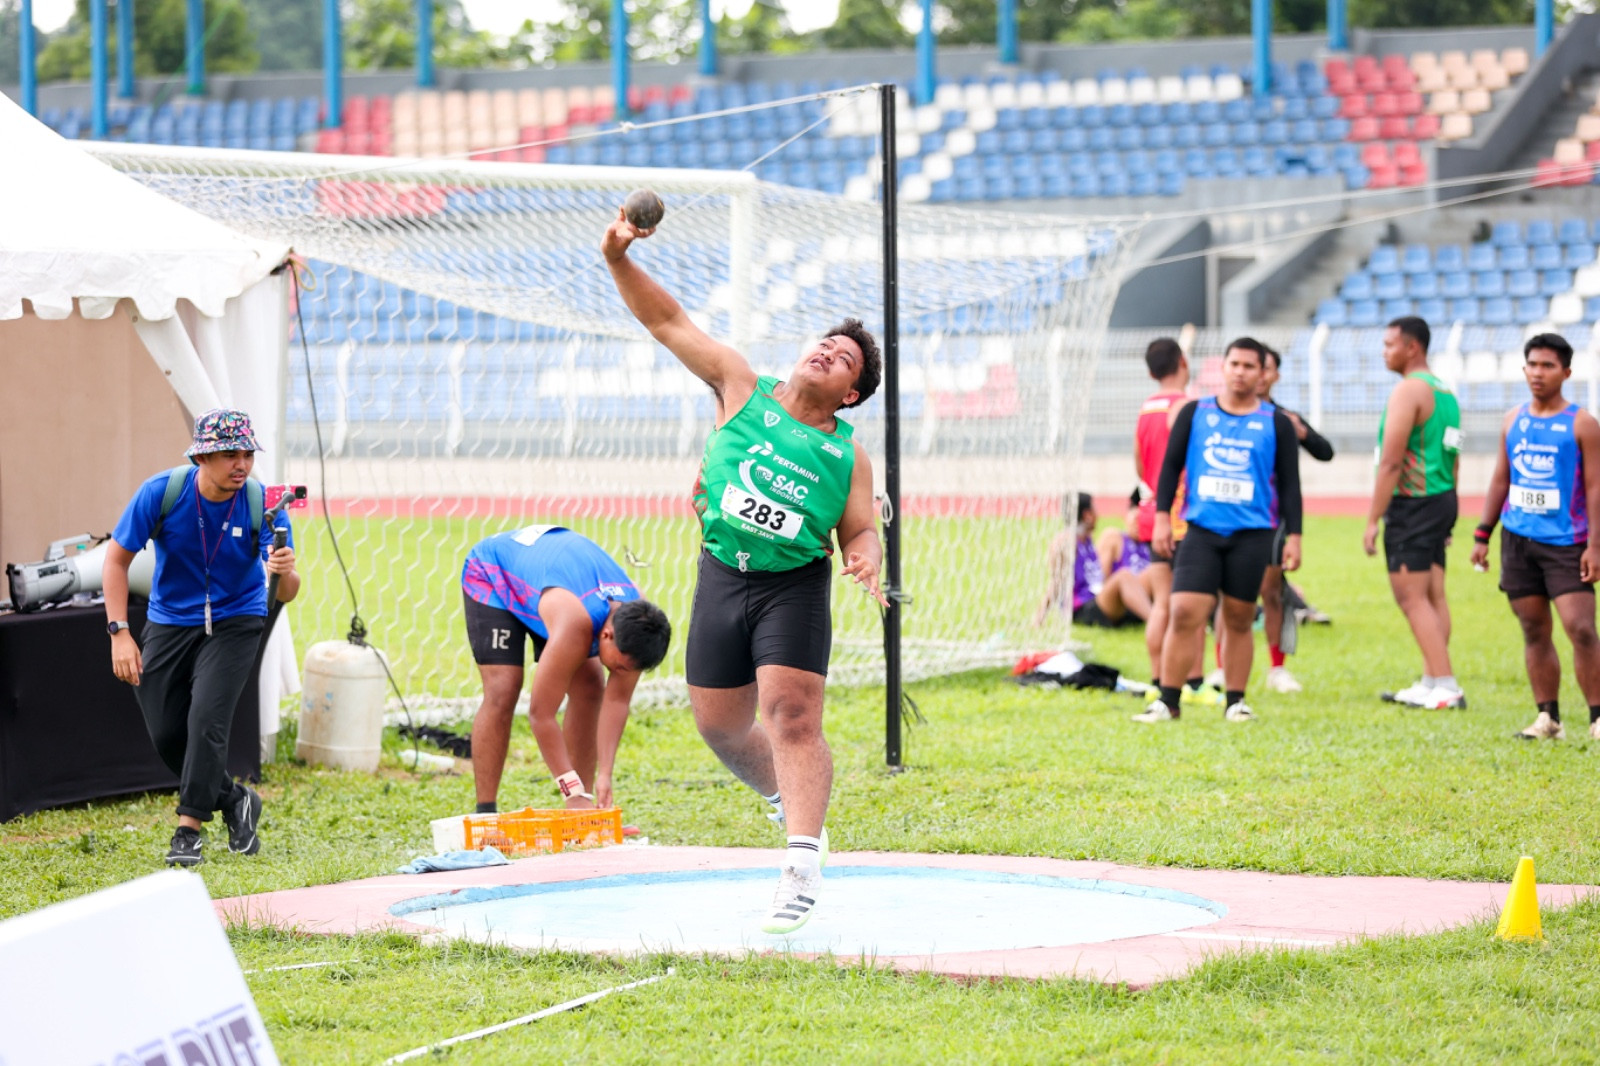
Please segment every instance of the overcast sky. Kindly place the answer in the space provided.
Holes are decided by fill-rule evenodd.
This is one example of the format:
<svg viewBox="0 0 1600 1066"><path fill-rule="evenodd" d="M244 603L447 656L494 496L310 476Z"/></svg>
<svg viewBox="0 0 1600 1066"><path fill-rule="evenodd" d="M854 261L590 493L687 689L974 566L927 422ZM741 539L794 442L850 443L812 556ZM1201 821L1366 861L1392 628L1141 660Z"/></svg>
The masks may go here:
<svg viewBox="0 0 1600 1066"><path fill-rule="evenodd" d="M548 21L560 8L559 0L463 0L463 6L474 25L500 35L512 33L527 17ZM797 31L805 32L831 24L837 16L838 0L786 0L785 5L791 24ZM71 15L74 0L34 0L34 21L39 30L51 32L63 25ZM726 11L736 16L742 15L750 6L750 0L714 0L713 11L719 15Z"/></svg>

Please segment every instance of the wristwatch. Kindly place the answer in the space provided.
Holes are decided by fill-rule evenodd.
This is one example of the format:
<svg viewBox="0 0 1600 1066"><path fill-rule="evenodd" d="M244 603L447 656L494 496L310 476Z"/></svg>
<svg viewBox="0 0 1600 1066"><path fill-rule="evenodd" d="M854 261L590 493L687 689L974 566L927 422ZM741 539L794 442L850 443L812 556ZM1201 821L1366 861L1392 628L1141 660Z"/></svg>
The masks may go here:
<svg viewBox="0 0 1600 1066"><path fill-rule="evenodd" d="M119 631L125 631L130 628L127 622L123 621L110 621L107 625L107 632L114 637Z"/></svg>

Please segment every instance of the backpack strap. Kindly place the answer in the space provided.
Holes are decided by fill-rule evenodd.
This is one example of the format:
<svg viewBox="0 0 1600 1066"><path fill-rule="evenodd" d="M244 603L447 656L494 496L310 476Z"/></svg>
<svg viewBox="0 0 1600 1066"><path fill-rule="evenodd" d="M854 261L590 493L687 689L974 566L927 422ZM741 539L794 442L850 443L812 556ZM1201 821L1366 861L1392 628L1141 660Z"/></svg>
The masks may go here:
<svg viewBox="0 0 1600 1066"><path fill-rule="evenodd" d="M245 489L250 516L250 525L253 545L259 544L264 512L264 486L252 476L246 480Z"/></svg>
<svg viewBox="0 0 1600 1066"><path fill-rule="evenodd" d="M159 513L150 535L150 539L154 540L158 537L166 518L175 507L185 488L188 474L194 467L189 464L172 468L169 472Z"/></svg>

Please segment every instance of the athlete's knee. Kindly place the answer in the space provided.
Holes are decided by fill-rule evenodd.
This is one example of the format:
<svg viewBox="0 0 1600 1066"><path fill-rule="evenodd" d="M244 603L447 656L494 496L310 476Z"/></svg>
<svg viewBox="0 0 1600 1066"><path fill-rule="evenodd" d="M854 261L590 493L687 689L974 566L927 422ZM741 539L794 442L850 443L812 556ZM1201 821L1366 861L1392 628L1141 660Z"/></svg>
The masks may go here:
<svg viewBox="0 0 1600 1066"><path fill-rule="evenodd" d="M811 742L821 737L822 709L819 701L799 694L779 693L765 708L768 729L776 744L790 744Z"/></svg>
<svg viewBox="0 0 1600 1066"><path fill-rule="evenodd" d="M1235 599L1231 597L1223 597L1222 618L1224 627L1233 633L1247 632L1253 627L1255 611L1255 602Z"/></svg>
<svg viewBox="0 0 1600 1066"><path fill-rule="evenodd" d="M1600 634L1597 630L1595 619L1591 617L1580 618L1564 627L1575 651L1586 654L1591 654L1600 649Z"/></svg>

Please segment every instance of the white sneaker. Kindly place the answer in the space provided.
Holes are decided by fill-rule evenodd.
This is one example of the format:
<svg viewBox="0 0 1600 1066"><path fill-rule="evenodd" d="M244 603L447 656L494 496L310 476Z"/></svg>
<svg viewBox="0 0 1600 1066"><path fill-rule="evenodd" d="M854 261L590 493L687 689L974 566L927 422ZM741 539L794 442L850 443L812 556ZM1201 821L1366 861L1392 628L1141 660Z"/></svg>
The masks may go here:
<svg viewBox="0 0 1600 1066"><path fill-rule="evenodd" d="M761 926L763 932L778 935L792 933L807 923L819 896L822 879L820 871L814 874L793 866L784 866L781 871L779 884L768 916Z"/></svg>
<svg viewBox="0 0 1600 1066"><path fill-rule="evenodd" d="M1252 721L1256 717L1250 707L1241 700L1229 706L1224 713L1224 720L1230 722L1241 722Z"/></svg>
<svg viewBox="0 0 1600 1066"><path fill-rule="evenodd" d="M1271 667L1268 672L1265 679L1265 686L1269 691L1277 693L1298 693L1302 691L1302 686L1285 667Z"/></svg>
<svg viewBox="0 0 1600 1066"><path fill-rule="evenodd" d="M1534 740L1541 739L1560 740L1565 739L1563 724L1552 719L1548 713L1541 711L1530 726L1513 735L1517 738ZM1594 733L1593 727L1590 734Z"/></svg>
<svg viewBox="0 0 1600 1066"><path fill-rule="evenodd" d="M1415 707L1421 707L1428 706L1427 700L1433 691L1433 686L1425 684L1421 680L1396 692L1390 692L1386 691L1380 694L1380 698L1387 702L1393 702Z"/></svg>
<svg viewBox="0 0 1600 1066"><path fill-rule="evenodd" d="M1459 689L1452 690L1439 687L1434 687L1420 706L1434 710L1457 709L1463 710L1467 708L1467 702L1464 692Z"/></svg>
<svg viewBox="0 0 1600 1066"><path fill-rule="evenodd" d="M1203 684L1207 687L1220 691L1224 690L1226 687L1225 671L1220 667L1215 669L1205 676Z"/></svg>
<svg viewBox="0 0 1600 1066"><path fill-rule="evenodd" d="M1589 730L1589 738L1595 740L1600 740L1600 720L1591 723Z"/></svg>
<svg viewBox="0 0 1600 1066"><path fill-rule="evenodd" d="M1148 724L1152 724L1176 720L1179 716L1159 698L1152 701L1142 713L1132 717L1132 721Z"/></svg>

